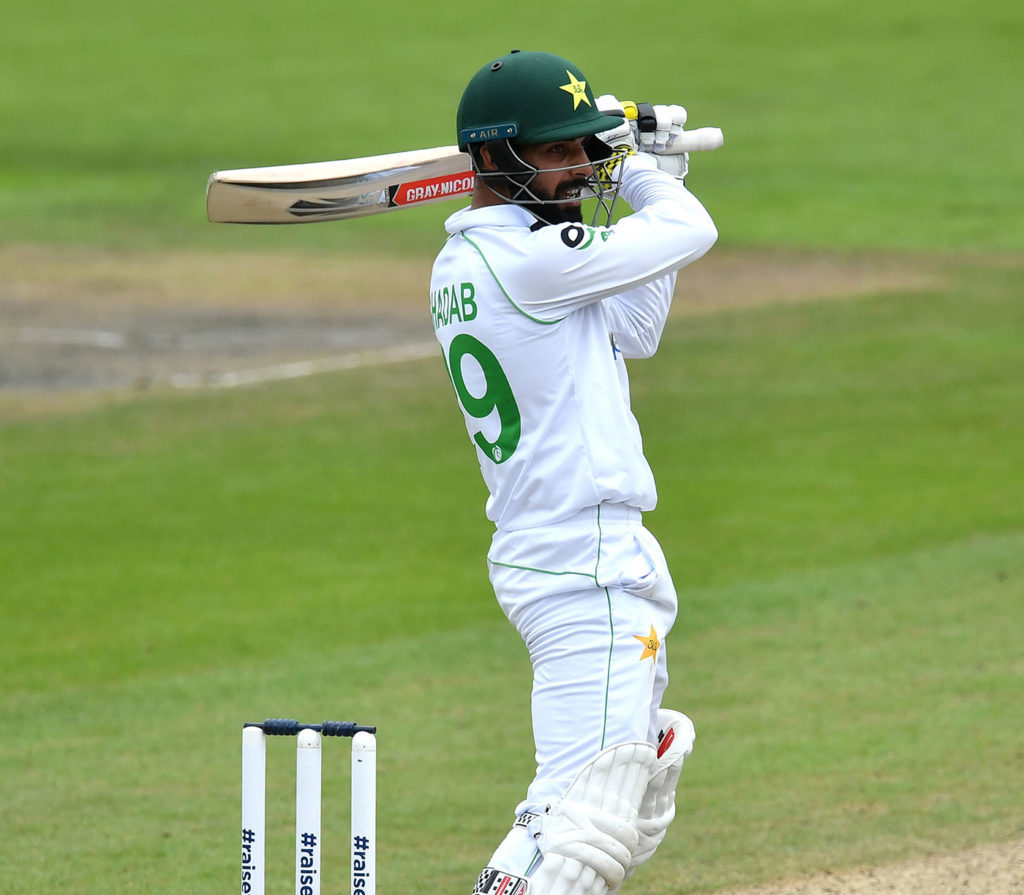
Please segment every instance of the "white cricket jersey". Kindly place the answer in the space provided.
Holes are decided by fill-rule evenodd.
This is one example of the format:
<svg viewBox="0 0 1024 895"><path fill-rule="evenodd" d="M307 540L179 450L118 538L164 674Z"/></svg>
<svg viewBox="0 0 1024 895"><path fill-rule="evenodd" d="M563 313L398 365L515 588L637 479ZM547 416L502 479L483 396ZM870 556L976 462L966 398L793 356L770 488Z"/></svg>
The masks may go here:
<svg viewBox="0 0 1024 895"><path fill-rule="evenodd" d="M511 530L556 523L603 502L626 504L641 510L653 510L657 497L654 479L643 452L640 430L630 408L625 358L650 356L657 348L674 291L676 271L704 254L718 237L714 224L702 205L680 182L656 168L652 159L641 155L627 159L619 194L634 211L609 228L567 223L531 229L537 221L526 209L510 204L458 211L445 222L449 238L434 264L430 288L432 321L490 494L485 511L499 530Z"/></svg>

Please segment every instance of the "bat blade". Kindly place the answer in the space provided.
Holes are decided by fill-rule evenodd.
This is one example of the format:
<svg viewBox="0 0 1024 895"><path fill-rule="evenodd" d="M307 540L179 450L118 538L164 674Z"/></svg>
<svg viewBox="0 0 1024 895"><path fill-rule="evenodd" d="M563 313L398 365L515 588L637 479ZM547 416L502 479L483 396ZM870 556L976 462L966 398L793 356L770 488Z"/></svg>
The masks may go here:
<svg viewBox="0 0 1024 895"><path fill-rule="evenodd" d="M218 171L212 174L207 183L207 212L209 221L231 223L299 223L337 220L368 215L419 204L426 204L469 194L475 184L469 157L453 145L434 148L335 161Z"/></svg>

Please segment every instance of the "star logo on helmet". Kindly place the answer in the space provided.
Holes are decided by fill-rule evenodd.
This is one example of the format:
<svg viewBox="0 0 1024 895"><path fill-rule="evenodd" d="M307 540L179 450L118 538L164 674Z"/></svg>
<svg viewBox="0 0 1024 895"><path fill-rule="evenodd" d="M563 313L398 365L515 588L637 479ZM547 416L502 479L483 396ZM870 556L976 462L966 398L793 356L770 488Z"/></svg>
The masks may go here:
<svg viewBox="0 0 1024 895"><path fill-rule="evenodd" d="M591 107L591 103L586 93L587 82L579 80L567 69L566 73L570 79L568 84L560 85L559 89L566 91L573 97L574 112L582 101Z"/></svg>

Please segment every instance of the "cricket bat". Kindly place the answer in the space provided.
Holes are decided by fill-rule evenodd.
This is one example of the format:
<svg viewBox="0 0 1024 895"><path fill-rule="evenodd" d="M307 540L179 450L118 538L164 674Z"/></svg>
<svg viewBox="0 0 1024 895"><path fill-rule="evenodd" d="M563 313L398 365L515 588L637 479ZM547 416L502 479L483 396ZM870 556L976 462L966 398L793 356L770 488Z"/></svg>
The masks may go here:
<svg viewBox="0 0 1024 895"><path fill-rule="evenodd" d="M472 192L475 180L469 155L451 145L353 159L218 171L209 176L206 195L208 219L213 222L271 224L328 221L365 216L465 196ZM718 128L706 127L684 132L673 142L676 153L714 149L723 144L722 132Z"/></svg>

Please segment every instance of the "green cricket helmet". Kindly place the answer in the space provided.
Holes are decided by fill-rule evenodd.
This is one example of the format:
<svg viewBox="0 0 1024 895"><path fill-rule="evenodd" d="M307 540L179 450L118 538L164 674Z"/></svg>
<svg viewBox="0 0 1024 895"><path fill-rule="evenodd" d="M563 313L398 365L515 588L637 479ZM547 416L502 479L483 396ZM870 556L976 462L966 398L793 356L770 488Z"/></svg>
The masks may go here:
<svg viewBox="0 0 1024 895"><path fill-rule="evenodd" d="M581 71L566 59L548 53L515 50L482 67L472 78L464 91L457 113L457 129L459 150L468 151L471 145L500 140L531 144L544 143L593 135L622 125L621 118L605 115L597 109L592 89Z"/></svg>

